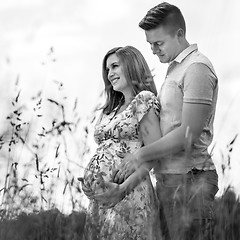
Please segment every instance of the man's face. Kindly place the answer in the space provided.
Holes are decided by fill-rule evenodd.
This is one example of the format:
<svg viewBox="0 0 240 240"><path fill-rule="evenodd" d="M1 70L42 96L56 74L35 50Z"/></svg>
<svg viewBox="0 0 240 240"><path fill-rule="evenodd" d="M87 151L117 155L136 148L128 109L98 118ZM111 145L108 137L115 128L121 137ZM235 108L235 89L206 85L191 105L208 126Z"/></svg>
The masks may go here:
<svg viewBox="0 0 240 240"><path fill-rule="evenodd" d="M181 47L177 33L173 34L174 33L170 34L170 32L165 27L161 26L152 30L146 30L145 32L146 36L146 40L150 43L153 54L156 54L161 62L164 63L168 63L174 60L180 52Z"/></svg>

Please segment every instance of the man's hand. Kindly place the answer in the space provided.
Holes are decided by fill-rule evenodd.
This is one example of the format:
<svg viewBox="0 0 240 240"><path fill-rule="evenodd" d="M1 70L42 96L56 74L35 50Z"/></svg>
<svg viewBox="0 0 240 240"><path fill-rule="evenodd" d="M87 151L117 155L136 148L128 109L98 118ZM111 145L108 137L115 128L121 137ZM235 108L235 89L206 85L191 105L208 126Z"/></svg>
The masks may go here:
<svg viewBox="0 0 240 240"><path fill-rule="evenodd" d="M118 167L118 168L113 171L113 174L112 179L114 183L118 183L119 184L123 183L125 179L126 179L134 172L138 169L141 164L141 162L136 158L136 154L127 154L122 161L122 162Z"/></svg>

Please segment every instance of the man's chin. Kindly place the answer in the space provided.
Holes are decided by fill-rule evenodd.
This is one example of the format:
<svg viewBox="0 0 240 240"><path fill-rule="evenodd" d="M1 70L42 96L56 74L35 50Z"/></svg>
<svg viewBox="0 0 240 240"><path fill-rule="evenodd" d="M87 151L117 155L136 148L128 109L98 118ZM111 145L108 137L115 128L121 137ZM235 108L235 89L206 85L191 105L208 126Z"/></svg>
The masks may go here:
<svg viewBox="0 0 240 240"><path fill-rule="evenodd" d="M159 59L161 63L167 63L169 62L163 59Z"/></svg>
<svg viewBox="0 0 240 240"><path fill-rule="evenodd" d="M162 57L159 57L159 61L162 63L168 63L168 61Z"/></svg>

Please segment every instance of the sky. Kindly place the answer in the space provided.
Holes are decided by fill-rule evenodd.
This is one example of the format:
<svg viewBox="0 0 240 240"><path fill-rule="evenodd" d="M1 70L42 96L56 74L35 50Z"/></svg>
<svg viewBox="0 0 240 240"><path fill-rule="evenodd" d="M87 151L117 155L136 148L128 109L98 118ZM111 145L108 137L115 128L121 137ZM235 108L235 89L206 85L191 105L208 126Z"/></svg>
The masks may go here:
<svg viewBox="0 0 240 240"><path fill-rule="evenodd" d="M160 88L167 68L167 64L161 64L157 58L151 52L150 45L146 42L144 33L138 26L139 22L150 8L156 5L161 1L151 0L66 0L10 0L6 1L0 0L0 109L0 121L5 119L7 112L9 98L14 96L14 84L18 77L21 90L21 96L27 100L41 89L45 97L60 98L56 89L56 81L64 84L62 94L68 96L71 102L78 98L78 110L82 118L87 118L96 105L100 101L99 96L103 89L103 81L101 77L101 66L103 57L107 51L113 47L131 45L137 48L142 52L155 76L155 84ZM219 95L215 123L215 136L213 141L216 145L214 152L214 160L219 170L222 163L220 160L222 155L227 155L226 146L240 130L239 120L240 116L239 106L240 100L240 69L239 54L240 30L239 26L240 20L240 2L236 0L180 0L173 0L169 2L178 6L181 10L185 18L187 27L187 38L190 43L197 43L200 51L206 55L212 62L219 78ZM240 181L238 175L240 169L239 156L239 142L237 138L236 146L231 154L232 158L232 168L229 172L227 177L220 176L220 185L221 189L231 181L240 194Z"/></svg>

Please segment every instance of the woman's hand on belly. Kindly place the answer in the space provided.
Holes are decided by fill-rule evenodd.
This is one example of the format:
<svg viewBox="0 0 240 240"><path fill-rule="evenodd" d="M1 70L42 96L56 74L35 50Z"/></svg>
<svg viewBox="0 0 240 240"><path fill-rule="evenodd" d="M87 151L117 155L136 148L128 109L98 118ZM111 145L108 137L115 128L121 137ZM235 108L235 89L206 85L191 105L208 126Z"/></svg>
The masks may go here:
<svg viewBox="0 0 240 240"><path fill-rule="evenodd" d="M120 185L112 182L105 182L105 192L95 194L91 197L96 200L105 208L109 208L113 207L122 200L125 196L125 189L123 185L121 183Z"/></svg>
<svg viewBox="0 0 240 240"><path fill-rule="evenodd" d="M84 179L82 177L77 179L81 182L82 190L86 196L90 199L92 199L92 197L94 194L94 192L88 187L84 184Z"/></svg>

